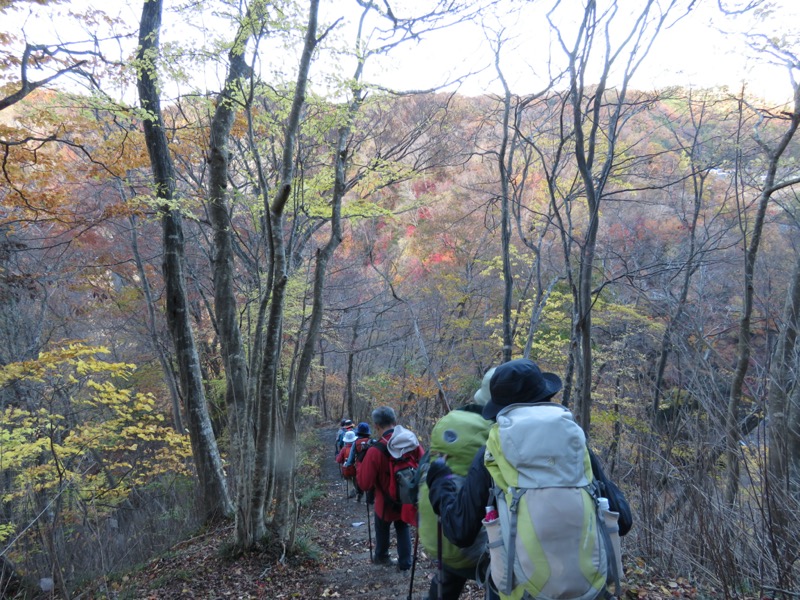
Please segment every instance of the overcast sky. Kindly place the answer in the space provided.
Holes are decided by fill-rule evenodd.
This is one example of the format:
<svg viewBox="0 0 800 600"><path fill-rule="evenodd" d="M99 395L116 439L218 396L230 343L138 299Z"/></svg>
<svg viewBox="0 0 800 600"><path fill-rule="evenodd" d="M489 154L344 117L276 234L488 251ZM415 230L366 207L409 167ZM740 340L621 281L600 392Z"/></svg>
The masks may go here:
<svg viewBox="0 0 800 600"><path fill-rule="evenodd" d="M468 72L484 68L483 72L470 77L458 88L465 94L499 93L503 90L498 82L486 31L498 31L502 26L508 39L501 54L502 70L514 93L528 93L540 89L548 74L548 64L563 64L563 56L556 47L544 13L557 0L501 0L508 7L519 7L512 17L501 20L489 17L481 23L465 24L438 32L419 44L394 51L389 59L369 61L365 79L396 89L428 89ZM792 94L788 71L753 58L745 46L743 32L764 32L796 44L800 19L800 0L768 0L775 8L771 17L757 21L750 17L736 19L720 16L716 0L700 0L693 12L660 34L633 82L634 87L646 89L677 85L699 88L726 85L737 91L746 80L749 91L772 102L787 101ZM193 35L233 35L232 27L188 9L175 11L179 0L165 0L164 41L175 40L185 42ZM50 16L68 10L70 6L92 4L123 18L130 30L136 30L141 12L141 0L75 0L64 4L45 7L24 3L28 9ZM64 39L81 33L69 31L65 17L36 21L29 18L24 31L30 43L52 43L55 34ZM555 17L568 40L582 12L585 0L562 0ZM224 75L223 69L203 71L198 67L193 80L180 86L183 93L194 84L200 90L217 91ZM346 14L344 6L356 7L355 0L321 0L321 23L330 22L343 14L353 22L356 13ZM297 62L296 57L281 55L279 50L264 43L265 54L275 60L263 59L264 68L281 69L291 78ZM320 59L312 69L312 83L319 85L331 64ZM391 4L397 12L412 4L420 4L431 0L392 0ZM637 10L642 0L619 0L620 12ZM17 32L20 22L3 17L3 27ZM345 44L349 34L343 29L339 37ZM610 0L597 0L600 7L607 6ZM626 21L618 18L620 34ZM189 18L195 23L192 28L185 25ZM745 0L721 0L730 4ZM353 66L345 66L348 76ZM198 38L198 44L209 42Z"/></svg>
<svg viewBox="0 0 800 600"><path fill-rule="evenodd" d="M763 58L757 60L745 44L745 33L761 32L787 39L798 36L797 27L800 22L800 0L769 0L775 9L771 16L758 21L751 17L727 17L719 13L716 0L701 0L690 14L659 34L652 49L633 81L639 89L679 85L698 88L726 85L737 91L746 80L750 92L772 101L786 101L792 96L788 69L768 65ZM389 85L411 88L425 88L436 85L446 78L485 66L489 67L486 71L467 80L460 89L464 94L501 93L484 29L475 23L438 33L428 41L394 54L393 59L367 71L368 75ZM502 22L509 40L501 54L503 72L513 92L533 92L546 75L552 40L544 14L554 0L532 2L514 19ZM566 33L583 12L583 0L562 0L557 16ZM621 11L636 10L642 3L638 0L620 0ZM495 22L485 22L489 29L497 30L500 25Z"/></svg>

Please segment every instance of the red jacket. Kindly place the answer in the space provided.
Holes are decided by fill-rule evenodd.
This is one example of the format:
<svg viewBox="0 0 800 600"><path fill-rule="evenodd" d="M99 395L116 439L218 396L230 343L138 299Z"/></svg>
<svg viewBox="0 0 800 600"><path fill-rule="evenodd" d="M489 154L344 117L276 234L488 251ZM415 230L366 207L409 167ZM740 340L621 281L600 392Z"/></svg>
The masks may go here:
<svg viewBox="0 0 800 600"><path fill-rule="evenodd" d="M354 442L345 444L342 448L335 459L342 469L342 476L348 479L354 477L356 470L354 466L343 468L344 464L348 457Z"/></svg>
<svg viewBox="0 0 800 600"><path fill-rule="evenodd" d="M364 458L357 471L357 483L359 488L365 491L375 489L375 511L379 518L385 521L394 521L401 520L414 526L417 526L416 509L409 505L403 505L402 512L394 509L391 502L386 501L384 494L388 495L389 483L391 475L389 457L379 448L373 446L368 449ZM425 451L420 444L412 453L419 462ZM386 444L394 430L390 429L383 433L380 443Z"/></svg>

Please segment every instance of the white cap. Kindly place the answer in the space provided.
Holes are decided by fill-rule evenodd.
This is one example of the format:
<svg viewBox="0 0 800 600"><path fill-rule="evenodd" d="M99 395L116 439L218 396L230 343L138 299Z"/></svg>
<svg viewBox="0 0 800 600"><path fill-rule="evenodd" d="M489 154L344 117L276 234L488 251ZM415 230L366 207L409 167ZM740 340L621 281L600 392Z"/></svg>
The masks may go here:
<svg viewBox="0 0 800 600"><path fill-rule="evenodd" d="M493 367L487 371L483 378L480 388L474 393L474 402L484 407L491 398L490 387L490 381L497 367Z"/></svg>

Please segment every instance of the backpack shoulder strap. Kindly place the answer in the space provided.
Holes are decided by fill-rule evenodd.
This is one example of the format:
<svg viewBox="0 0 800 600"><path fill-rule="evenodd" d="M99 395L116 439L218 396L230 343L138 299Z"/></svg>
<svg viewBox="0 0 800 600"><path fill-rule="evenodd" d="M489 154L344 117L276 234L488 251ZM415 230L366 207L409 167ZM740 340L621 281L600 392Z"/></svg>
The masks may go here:
<svg viewBox="0 0 800 600"><path fill-rule="evenodd" d="M379 438L374 445L389 458L393 459L389 450L386 442L383 438Z"/></svg>

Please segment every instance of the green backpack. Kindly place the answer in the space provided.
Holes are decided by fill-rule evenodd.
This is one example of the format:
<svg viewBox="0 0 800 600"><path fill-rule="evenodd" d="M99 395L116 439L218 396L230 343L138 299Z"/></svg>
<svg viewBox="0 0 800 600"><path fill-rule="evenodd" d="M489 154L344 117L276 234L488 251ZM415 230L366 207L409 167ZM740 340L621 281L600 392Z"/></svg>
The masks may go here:
<svg viewBox="0 0 800 600"><path fill-rule="evenodd" d="M619 582L615 552L610 534L611 530L598 510L599 502L584 433L569 410L558 403L514 404L499 412L488 437L484 462L492 477L499 517L483 525L488 534L491 578L502 600L518 600L526 598L545 598L553 600L592 600L611 596L607 584Z"/></svg>
<svg viewBox="0 0 800 600"><path fill-rule="evenodd" d="M478 412L460 409L448 413L437 422L431 433L430 453L446 455L446 462L453 472L456 483L459 489L476 454L485 443L493 422L485 420ZM474 542L469 548L460 548L448 541L446 537L442 537L442 561L452 569L474 569L486 548L486 533L482 530ZM437 552L437 516L434 512L430 503L427 485L424 480L420 482L419 505L419 539L428 553L435 556Z"/></svg>

